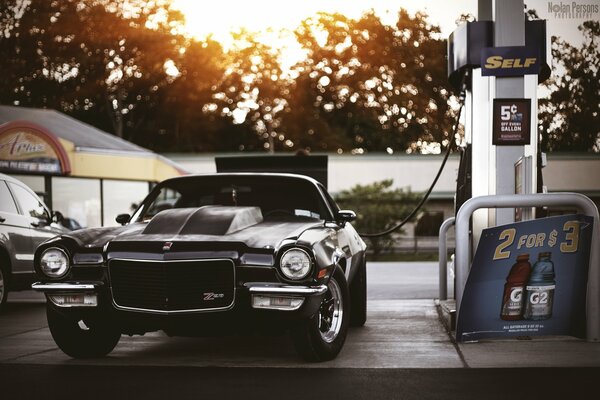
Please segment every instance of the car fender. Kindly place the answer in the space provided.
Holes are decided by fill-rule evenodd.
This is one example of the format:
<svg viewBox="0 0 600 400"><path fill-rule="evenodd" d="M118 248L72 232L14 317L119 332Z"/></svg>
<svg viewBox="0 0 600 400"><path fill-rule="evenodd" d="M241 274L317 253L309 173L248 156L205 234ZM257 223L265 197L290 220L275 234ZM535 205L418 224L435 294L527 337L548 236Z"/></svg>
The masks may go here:
<svg viewBox="0 0 600 400"><path fill-rule="evenodd" d="M15 251L10 241L4 241L3 239L0 243L0 260L5 259L8 265L4 266L8 269L8 272L12 272L12 268L15 263L14 255L15 257Z"/></svg>
<svg viewBox="0 0 600 400"><path fill-rule="evenodd" d="M0 243L0 263L4 267L6 272L10 274L11 272L12 274L12 266L14 262L13 258L10 256L14 254L14 252L9 251L7 248L7 244L10 245L10 242L6 243ZM4 260L6 263L5 265L3 262ZM9 277L5 277L9 279L10 279L10 275Z"/></svg>
<svg viewBox="0 0 600 400"><path fill-rule="evenodd" d="M364 253L366 246L351 225L347 223L344 227L334 223L330 223L321 227L309 229L301 234L296 243L304 247L308 247L312 249L314 254L315 260L319 268L324 268L336 265L340 267L349 283L353 278L358 265L364 261Z"/></svg>

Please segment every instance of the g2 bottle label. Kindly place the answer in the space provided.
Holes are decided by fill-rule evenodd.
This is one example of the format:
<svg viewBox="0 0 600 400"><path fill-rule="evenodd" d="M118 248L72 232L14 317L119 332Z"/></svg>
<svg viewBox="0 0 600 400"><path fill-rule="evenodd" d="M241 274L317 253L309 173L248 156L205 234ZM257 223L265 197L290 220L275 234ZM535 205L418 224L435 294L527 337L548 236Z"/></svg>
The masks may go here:
<svg viewBox="0 0 600 400"><path fill-rule="evenodd" d="M538 286L526 286L526 304L524 314L524 318L534 320L549 319L552 315L552 310L555 285L542 285Z"/></svg>

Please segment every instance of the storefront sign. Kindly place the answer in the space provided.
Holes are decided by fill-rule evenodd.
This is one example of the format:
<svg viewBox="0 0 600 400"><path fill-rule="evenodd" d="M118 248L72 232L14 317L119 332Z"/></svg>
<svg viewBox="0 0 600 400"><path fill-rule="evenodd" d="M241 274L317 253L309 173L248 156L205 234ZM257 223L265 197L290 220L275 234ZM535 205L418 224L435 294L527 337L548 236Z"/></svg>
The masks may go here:
<svg viewBox="0 0 600 400"><path fill-rule="evenodd" d="M585 337L586 290L593 221L591 217L580 215L565 215L505 225L484 230L468 278L458 316L456 337L458 341L472 341L486 338L500 337L546 335L570 335L580 337Z"/></svg>
<svg viewBox="0 0 600 400"><path fill-rule="evenodd" d="M489 47L482 50L481 60L482 76L522 76L528 74L538 74L540 70L540 61L539 52L536 48L522 47Z"/></svg>
<svg viewBox="0 0 600 400"><path fill-rule="evenodd" d="M530 125L531 99L494 99L493 108L493 145L521 145L530 144Z"/></svg>
<svg viewBox="0 0 600 400"><path fill-rule="evenodd" d="M7 172L20 172L50 174L66 174L70 171L68 159L60 143L56 138L41 128L28 123L11 122L0 127L0 171Z"/></svg>

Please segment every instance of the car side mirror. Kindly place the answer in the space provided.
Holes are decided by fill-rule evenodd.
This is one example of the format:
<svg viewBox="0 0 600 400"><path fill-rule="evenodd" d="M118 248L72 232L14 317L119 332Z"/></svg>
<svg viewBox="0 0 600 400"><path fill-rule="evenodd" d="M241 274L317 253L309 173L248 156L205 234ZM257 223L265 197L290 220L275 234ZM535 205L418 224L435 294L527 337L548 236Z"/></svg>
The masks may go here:
<svg viewBox="0 0 600 400"><path fill-rule="evenodd" d="M64 215L59 211L53 211L51 217L51 222L55 223L60 224L62 223L64 219Z"/></svg>
<svg viewBox="0 0 600 400"><path fill-rule="evenodd" d="M116 222L120 224L120 225L124 225L128 223L131 217L130 214L124 213L125 214L120 214L115 218Z"/></svg>
<svg viewBox="0 0 600 400"><path fill-rule="evenodd" d="M355 221L357 217L355 212L351 210L339 210L337 214L337 221L341 223L343 227L346 222L350 222Z"/></svg>

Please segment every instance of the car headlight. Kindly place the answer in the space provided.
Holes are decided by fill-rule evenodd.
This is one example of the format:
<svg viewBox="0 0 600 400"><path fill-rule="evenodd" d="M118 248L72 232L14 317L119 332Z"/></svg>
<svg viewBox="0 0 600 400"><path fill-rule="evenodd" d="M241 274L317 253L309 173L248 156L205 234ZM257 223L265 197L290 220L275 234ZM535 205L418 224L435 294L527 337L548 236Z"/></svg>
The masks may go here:
<svg viewBox="0 0 600 400"><path fill-rule="evenodd" d="M299 280L305 278L310 272L312 263L310 257L307 252L301 249L295 248L286 251L282 256L280 262L280 269L284 276L293 280Z"/></svg>
<svg viewBox="0 0 600 400"><path fill-rule="evenodd" d="M69 268L69 259L65 251L61 249L57 248L49 248L43 252L40 258L40 269L42 273L51 278L58 278L64 276L68 272Z"/></svg>

